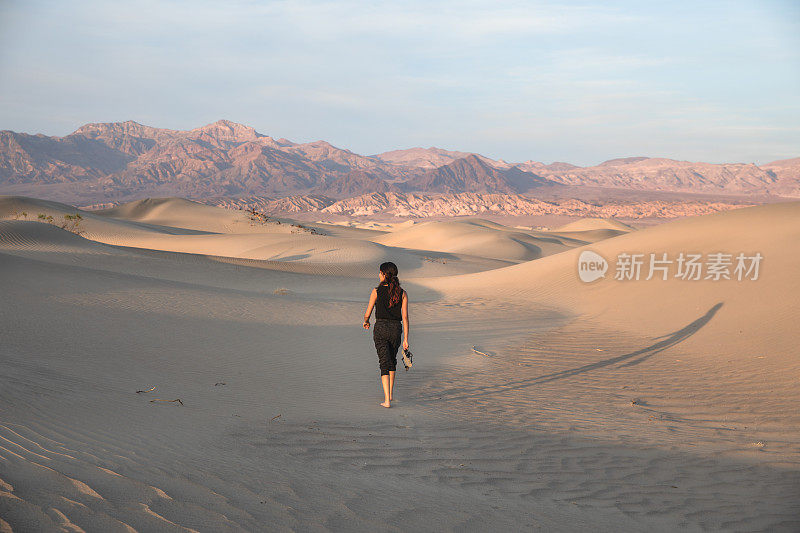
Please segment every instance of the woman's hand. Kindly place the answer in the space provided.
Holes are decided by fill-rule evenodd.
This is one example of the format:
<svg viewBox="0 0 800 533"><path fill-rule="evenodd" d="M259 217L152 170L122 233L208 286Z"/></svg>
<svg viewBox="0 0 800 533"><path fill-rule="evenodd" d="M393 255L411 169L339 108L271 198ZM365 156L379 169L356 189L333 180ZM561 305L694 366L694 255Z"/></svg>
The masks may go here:
<svg viewBox="0 0 800 533"><path fill-rule="evenodd" d="M409 343L407 339L404 339L403 344L403 348L404 350L408 350L409 346Z"/></svg>
<svg viewBox="0 0 800 533"><path fill-rule="evenodd" d="M369 321L374 307L377 299L377 289L373 289L371 293L370 297L364 316L363 328L367 331L370 327Z"/></svg>

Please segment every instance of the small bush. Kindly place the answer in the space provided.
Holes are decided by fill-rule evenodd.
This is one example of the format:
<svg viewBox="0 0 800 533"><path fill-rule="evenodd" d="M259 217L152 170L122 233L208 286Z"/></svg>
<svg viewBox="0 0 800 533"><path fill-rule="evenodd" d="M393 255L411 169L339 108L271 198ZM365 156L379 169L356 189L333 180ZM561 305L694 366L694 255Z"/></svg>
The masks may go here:
<svg viewBox="0 0 800 533"><path fill-rule="evenodd" d="M79 235L85 232L79 228L80 224L83 220L82 216L76 213L75 215L63 215L63 221L60 227L78 235Z"/></svg>
<svg viewBox="0 0 800 533"><path fill-rule="evenodd" d="M73 215L66 214L62 216L62 221L57 222L52 215L48 215L40 212L37 217L38 221L54 225L78 235L82 235L85 231L80 227L84 217L77 213Z"/></svg>

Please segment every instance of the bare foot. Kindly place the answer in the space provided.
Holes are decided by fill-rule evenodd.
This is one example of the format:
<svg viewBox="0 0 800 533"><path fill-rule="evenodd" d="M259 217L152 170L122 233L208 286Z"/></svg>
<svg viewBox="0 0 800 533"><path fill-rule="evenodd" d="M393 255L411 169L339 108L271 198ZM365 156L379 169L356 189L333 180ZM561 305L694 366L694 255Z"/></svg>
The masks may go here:
<svg viewBox="0 0 800 533"><path fill-rule="evenodd" d="M386 402L382 402L380 405L386 408L391 408L390 401L384 401Z"/></svg>

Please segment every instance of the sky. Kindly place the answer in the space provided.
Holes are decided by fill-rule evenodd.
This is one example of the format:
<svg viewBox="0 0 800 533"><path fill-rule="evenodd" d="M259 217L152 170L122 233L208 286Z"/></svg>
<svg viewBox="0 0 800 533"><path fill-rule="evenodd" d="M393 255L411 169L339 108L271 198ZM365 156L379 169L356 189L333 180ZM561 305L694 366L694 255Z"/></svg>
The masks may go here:
<svg viewBox="0 0 800 533"><path fill-rule="evenodd" d="M62 136L87 123L131 120L157 127L188 130L223 118L250 125L261 133L298 142L322 139L364 155L419 146L475 152L504 161L564 161L586 166L616 157L647 156L696 161L766 163L773 160L800 156L800 1L585 2L313 1L76 1L0 0L0 129Z"/></svg>

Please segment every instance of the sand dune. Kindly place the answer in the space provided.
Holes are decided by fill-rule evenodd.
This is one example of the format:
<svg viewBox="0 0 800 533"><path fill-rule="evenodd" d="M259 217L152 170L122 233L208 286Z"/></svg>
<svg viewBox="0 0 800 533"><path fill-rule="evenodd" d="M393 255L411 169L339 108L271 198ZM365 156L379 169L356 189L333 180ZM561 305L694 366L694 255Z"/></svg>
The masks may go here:
<svg viewBox="0 0 800 533"><path fill-rule="evenodd" d="M391 246L409 248L467 254L511 261L528 261L559 252L586 243L575 238L552 235L536 235L511 228L485 220L475 219L453 221L431 221L400 229L374 238L375 242Z"/></svg>
<svg viewBox="0 0 800 533"><path fill-rule="evenodd" d="M566 238L575 239L587 244L607 239L635 231L633 227L618 221L612 218L586 218L577 220L547 232L549 234Z"/></svg>
<svg viewBox="0 0 800 533"><path fill-rule="evenodd" d="M0 219L24 221L37 219L40 214L54 217L51 224L57 227L65 222L64 216L79 214L83 217L75 230L87 239L101 243L142 249L205 255L219 258L270 261L273 267L285 269L287 263L294 263L303 272L335 272L364 277L373 277L378 264L391 258L403 269L405 275L432 276L479 271L508 265L509 261L448 251L410 251L382 245L363 238L383 234L379 232L342 227L329 229L324 225L317 225L314 234L308 227L296 225L290 220L251 221L246 212L212 207L181 199L151 199L134 202L114 209L94 212L80 210L65 204L22 197L3 197L0 201ZM338 235L320 235L316 233L325 233Z"/></svg>
<svg viewBox="0 0 800 533"><path fill-rule="evenodd" d="M45 252L55 251L72 252L87 252L105 249L103 245L89 240L50 224L19 221L0 220L0 249L11 251L30 250Z"/></svg>
<svg viewBox="0 0 800 533"><path fill-rule="evenodd" d="M559 227L554 231L561 232L580 232L594 230L616 230L624 232L629 232L635 229L633 227L611 218L584 218Z"/></svg>
<svg viewBox="0 0 800 533"><path fill-rule="evenodd" d="M78 212L69 206L34 199L0 197L0 413L0 529L57 531L246 530L406 530L797 531L800 480L797 334L799 203L779 204L687 219L633 232L606 221L590 221L549 232L526 231L479 220L422 223L383 231L315 225L329 235L272 231L270 226L240 232L237 213L172 199L140 202L102 213L85 212L81 236L52 225L18 218L20 210L60 217ZM377 366L370 335L360 327L365 300L375 282L374 271L383 259L396 260L412 300L414 369L398 376L397 402L391 410L378 407ZM613 280L616 258L620 253L759 252L764 256L758 281ZM586 285L577 278L578 255L590 249L610 261L606 278Z"/></svg>
<svg viewBox="0 0 800 533"><path fill-rule="evenodd" d="M543 401L563 406L553 415L553 424L560 425L571 419L558 413L576 416L595 410L597 419L613 418L621 397L634 401L639 394L649 396L648 414L684 421L716 420L708 426L733 431L758 428L762 438L750 437L754 443L775 439L774 446L788 452L785 428L798 426L796 376L800 374L800 360L795 356L800 334L795 326L800 316L800 302L785 296L800 294L795 265L800 258L800 202L745 209L678 221L625 235L534 261L487 272L430 280L416 280L437 289L454 301L482 299L522 306L531 301L572 315L571 324L543 335L533 335L529 341L508 355L521 366L540 365L547 361L559 368L572 359L574 367L552 372L549 377L526 379L500 368L491 373L495 385L488 385L486 378L472 388L479 397L505 396L509 399L522 388L530 387L542 394L552 391L543 384L598 370L610 375L604 386L616 398L604 407L572 400L569 408L551 396L530 395L527 401L516 400L503 416L513 419ZM700 251L764 255L758 280L685 280L674 277L674 267L666 281L658 275L647 281L645 269L641 280L613 280L618 253L668 253L668 258ZM577 273L579 253L587 247L612 262L605 278L591 283L580 282ZM685 437L673 426L671 434L663 436L665 442ZM461 392L451 394L454 401L462 397ZM596 401L597 385L590 395ZM487 408L478 402L478 412ZM433 395L448 396L434 390Z"/></svg>
<svg viewBox="0 0 800 533"><path fill-rule="evenodd" d="M163 234L176 235L206 233L193 230L152 224L131 220L119 220L103 216L91 211L81 210L67 204L25 197L13 196L0 196L0 219L28 221L42 221L41 217L52 217L51 224L58 227L69 224L64 217L79 214L82 218L76 228L85 237L91 240L110 243L121 243L130 238L142 238L148 236Z"/></svg>
<svg viewBox="0 0 800 533"><path fill-rule="evenodd" d="M242 210L223 209L180 198L150 198L132 202L110 209L94 211L91 213L114 219L212 233L277 233L286 234L311 233L308 228L292 220L267 217Z"/></svg>
<svg viewBox="0 0 800 533"><path fill-rule="evenodd" d="M579 254L584 249L575 249L540 260L483 273L437 281L436 286L441 290L475 295L492 294L497 297L518 298L536 297L540 301L569 307L577 311L594 314L616 325L637 330L663 325L679 324L681 313L694 309L708 309L722 300L734 311L725 311L743 324L760 324L758 329L767 328L776 335L762 335L763 342L780 342L781 337L789 347L798 338L777 333L792 331L787 321L800 314L800 303L787 300L786 305L776 306L775 301L800 289L794 266L800 258L796 243L800 237L800 203L793 202L743 209L677 221L595 243L588 247L614 263L620 253L640 253L648 255L653 252L660 260L665 252L674 262L680 254L722 252L735 255L742 252L749 256L758 252L764 256L758 281L712 280L687 281L674 277L678 266L673 263L667 280L662 282L660 272L647 282L647 265L642 269L642 280L614 280L613 264L604 279L588 284L582 283L576 274ZM754 332L749 336L762 337Z"/></svg>

